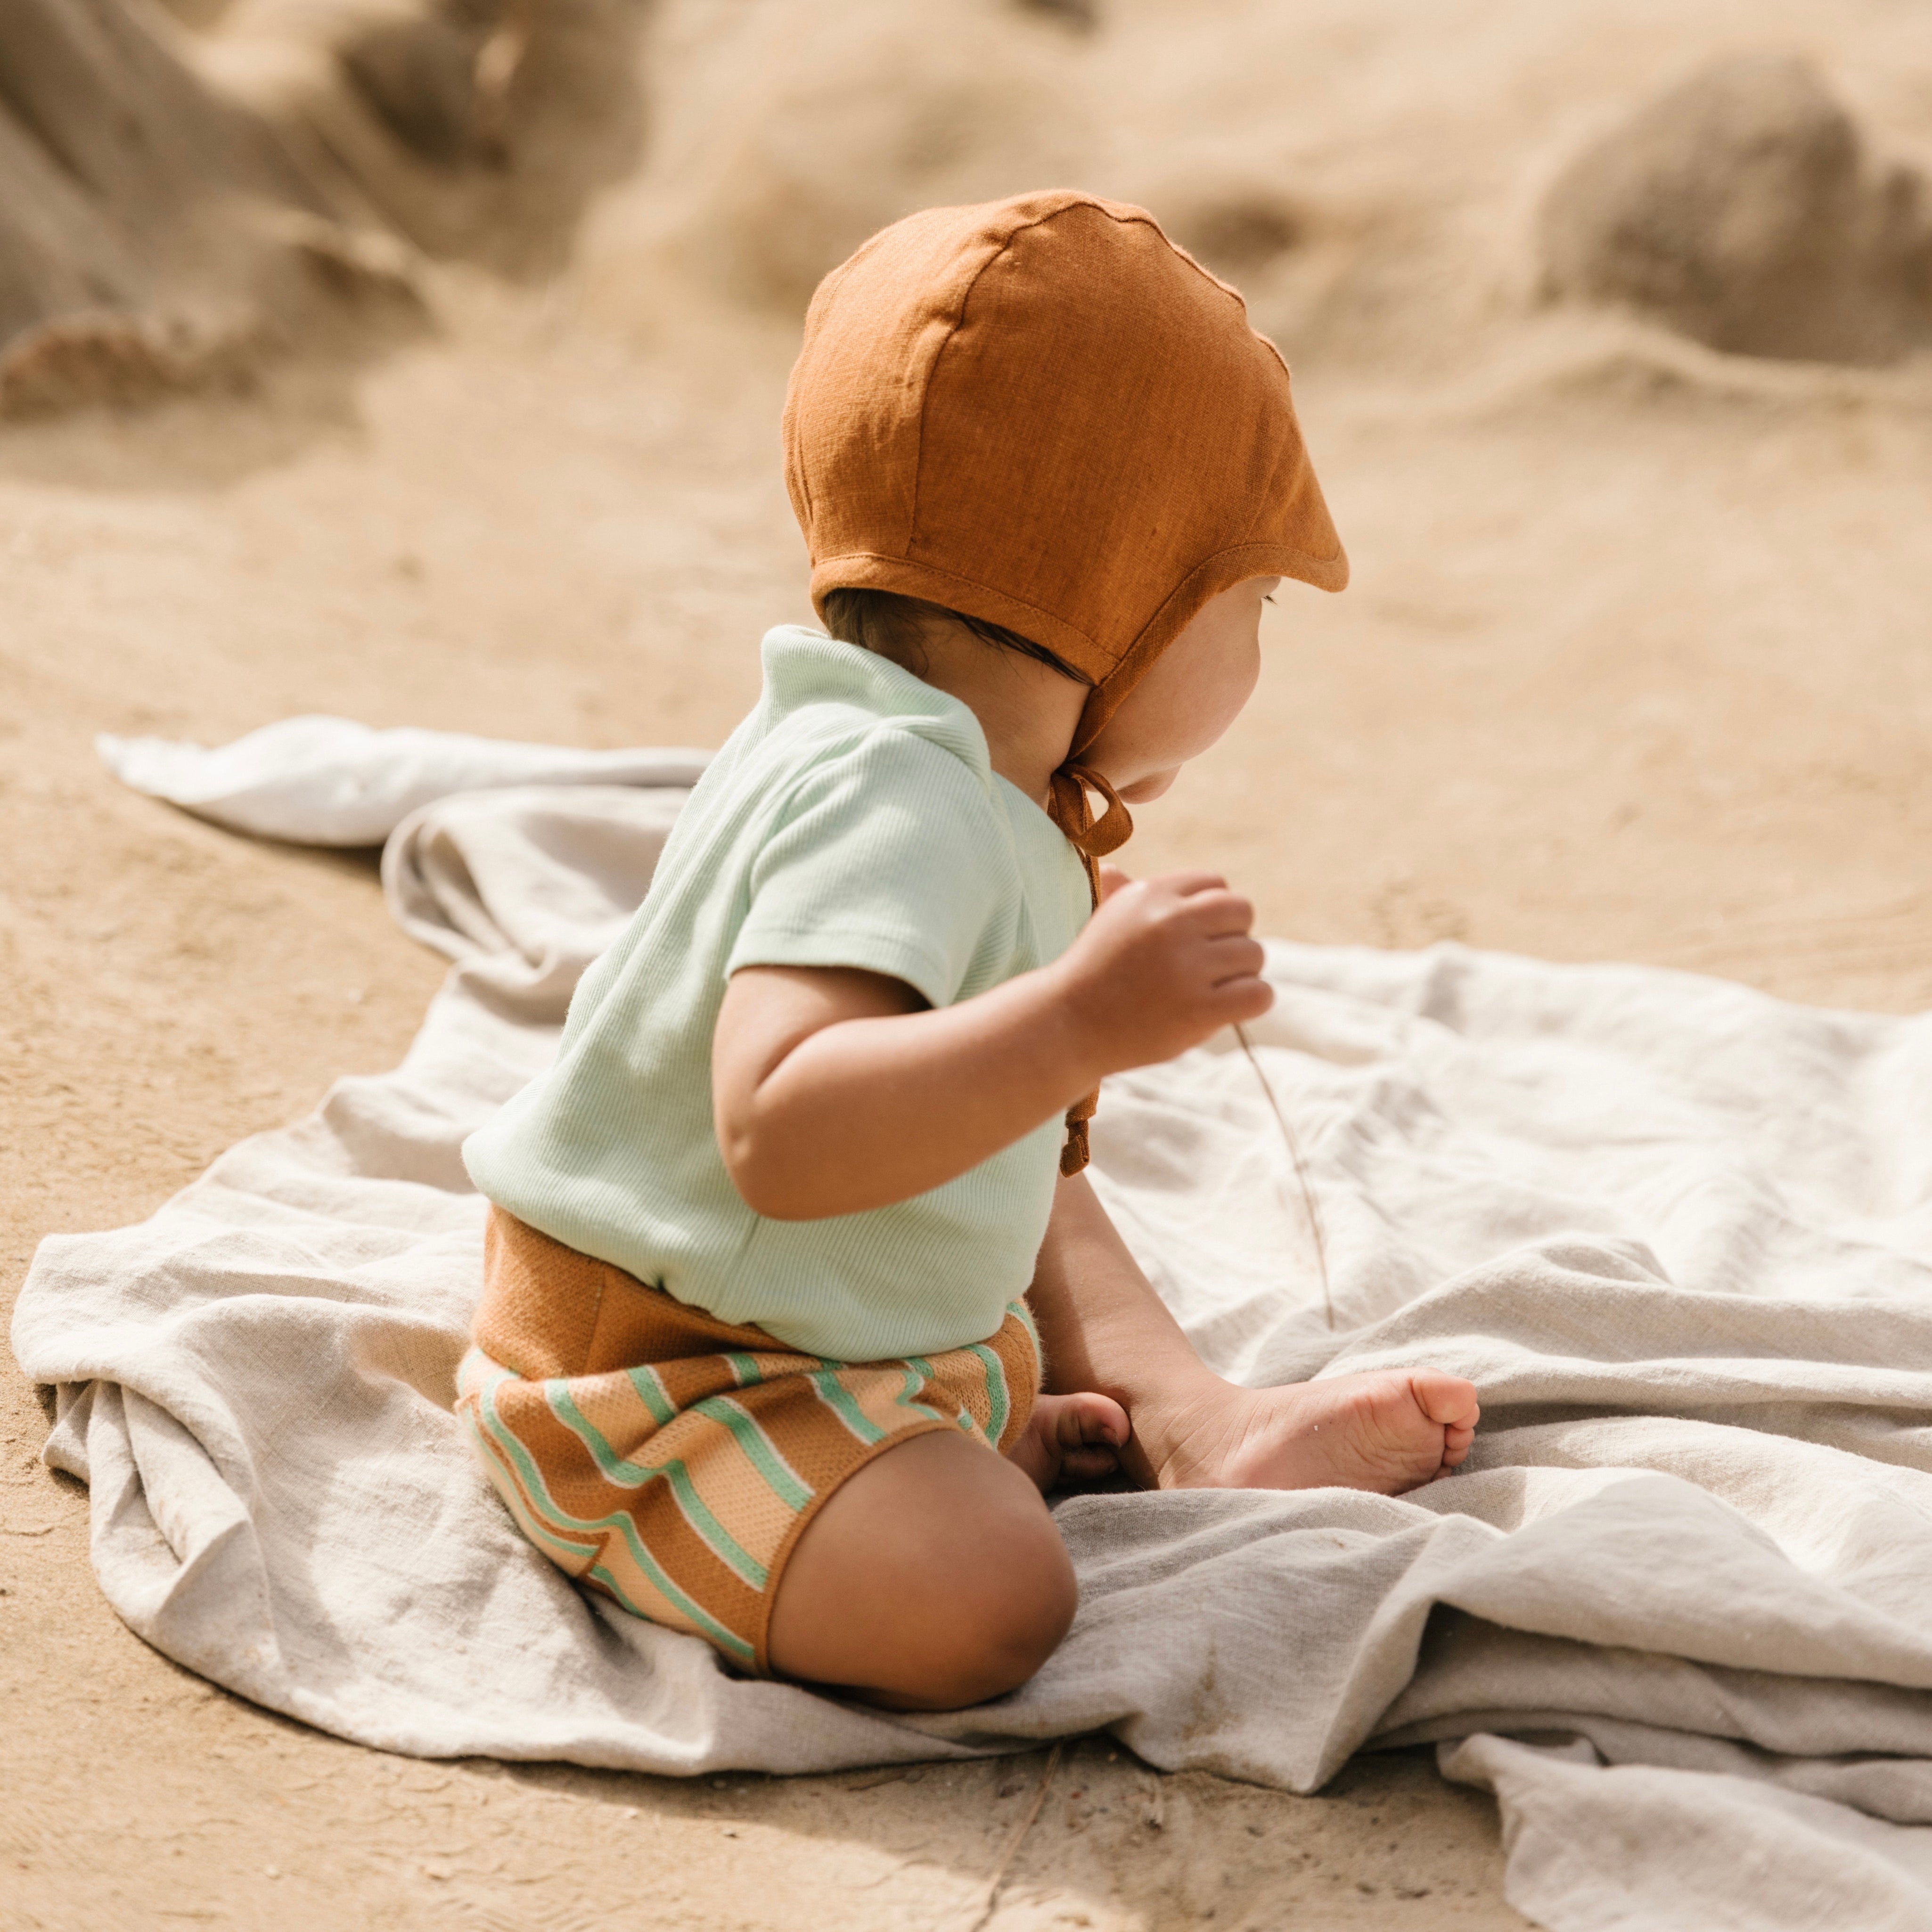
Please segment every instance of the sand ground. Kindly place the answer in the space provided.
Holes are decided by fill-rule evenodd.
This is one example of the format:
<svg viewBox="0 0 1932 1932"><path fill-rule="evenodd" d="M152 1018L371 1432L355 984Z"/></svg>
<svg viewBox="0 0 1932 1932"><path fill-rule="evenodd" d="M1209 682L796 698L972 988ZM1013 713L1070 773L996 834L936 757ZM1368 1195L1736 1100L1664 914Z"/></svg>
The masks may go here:
<svg viewBox="0 0 1932 1932"><path fill-rule="evenodd" d="M1932 387L1922 367L1868 374L1718 358L1632 325L1538 311L1512 279L1526 184L1575 130L1711 50L1796 38L1893 140L1932 139L1932 74L1908 10L1887 6L1533 8L1496 3L1448 9L1196 8L1279 50L1296 22L1318 54L1282 82L1275 148L1334 205L1381 208L1328 267L1291 265L1256 298L1294 358L1305 425L1357 570L1348 594L1283 593L1259 696L1229 739L1142 822L1132 864L1214 863L1254 893L1268 931L1404 947L1448 938L1562 958L1621 958L1730 975L1803 1000L1905 1011L1932 998ZM605 274L636 209L591 229L580 271L548 291L510 292L466 271L434 276L434 336L358 363L292 363L254 394L0 432L0 1270L10 1298L43 1234L138 1219L236 1138L312 1106L334 1077L397 1060L440 974L386 920L370 855L325 855L239 840L118 789L92 756L97 730L221 739L302 710L588 744L717 742L753 695L758 632L803 611L800 551L777 474L775 421L796 323L723 304L616 302ZM957 1769L689 1784L556 1768L414 1763L329 1740L230 1700L148 1651L115 1622L87 1570L85 1496L38 1465L44 1413L9 1361L0 1375L2 1921L20 1925L590 1928L636 1922L699 1928L1510 1926L1493 1809L1412 1757L1364 1760L1310 1799L1149 1771L1100 1739L1068 1749L998 1890L988 1889L1048 1770L1043 1754ZM1124 8L1124 44L1165 35L1201 66L1176 7ZM1161 82L1200 110L1204 84L1178 52Z"/></svg>

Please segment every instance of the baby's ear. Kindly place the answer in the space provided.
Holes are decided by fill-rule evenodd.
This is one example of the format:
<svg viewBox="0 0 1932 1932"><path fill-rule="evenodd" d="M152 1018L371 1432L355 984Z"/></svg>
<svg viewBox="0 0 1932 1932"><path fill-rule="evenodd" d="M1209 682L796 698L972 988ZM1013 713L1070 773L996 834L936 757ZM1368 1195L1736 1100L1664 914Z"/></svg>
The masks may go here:
<svg viewBox="0 0 1932 1932"><path fill-rule="evenodd" d="M1098 867L1100 897L1103 902L1114 892L1132 882L1130 877L1120 867L1110 862L1102 862Z"/></svg>

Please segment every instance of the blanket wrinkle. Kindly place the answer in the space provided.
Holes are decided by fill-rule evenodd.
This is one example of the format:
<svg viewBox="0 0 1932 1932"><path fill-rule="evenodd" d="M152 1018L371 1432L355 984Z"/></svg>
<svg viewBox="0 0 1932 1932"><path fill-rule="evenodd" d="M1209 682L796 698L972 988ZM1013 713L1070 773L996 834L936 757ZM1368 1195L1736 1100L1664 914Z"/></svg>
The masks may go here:
<svg viewBox="0 0 1932 1932"><path fill-rule="evenodd" d="M998 1750L1105 1728L1151 1762L1310 1790L1360 1748L1436 1746L1444 1774L1493 1790L1503 1814L1510 1900L1551 1929L1924 1928L1932 1916L1932 1020L1802 1009L1723 982L1636 966L1558 966L1445 945L1416 955L1269 943L1277 1006L1251 1034L1300 1144L1324 1227L1336 1322L1331 1335L1286 1154L1231 1038L1112 1082L1094 1133L1094 1184L1154 1284L1213 1366L1252 1386L1366 1368L1440 1364L1478 1380L1486 1420L1467 1472L1400 1499L1347 1490L1088 1494L1057 1504L1082 1592L1070 1639L1030 1684L979 1710L902 1719L729 1673L706 1647L586 1599L519 1537L455 1435L446 1405L479 1283L483 1212L458 1158L461 1141L548 1060L576 978L629 916L702 754L585 754L296 720L222 751L113 754L133 782L244 830L317 842L387 836L382 877L394 916L452 966L401 1066L341 1082L308 1120L244 1140L138 1228L46 1239L16 1306L12 1340L25 1372L61 1390L46 1460L89 1483L96 1574L118 1614L156 1647L245 1696L349 1738L427 1756L482 1754L674 1772L814 1770Z"/></svg>
<svg viewBox="0 0 1932 1932"><path fill-rule="evenodd" d="M1789 1678L1776 1673L1695 1663L1682 1658L1508 1630L1459 1611L1439 1607L1432 1614L1415 1678L1382 1716L1376 1736L1382 1744L1431 1742L1497 1729L1520 1712L1519 1730L1574 1731L1591 1736L1664 1731L1672 1734L1680 1760L1696 1738L1819 1769L1821 1762L1903 1763L1927 1798L1932 1801L1932 1694L1874 1683ZM1905 1822L1932 1822L1932 1808L1907 1814L1887 1812ZM1621 1759L1636 1761L1634 1748L1622 1750Z"/></svg>
<svg viewBox="0 0 1932 1932"><path fill-rule="evenodd" d="M1864 1932L1917 1932L1927 1923L1924 1902L1932 1883L1932 1832L1890 1825L1845 1806L1736 1771L1726 1774L1642 1764L1600 1766L1594 1745L1541 1748L1480 1733L1438 1754L1446 1776L1493 1790L1504 1810L1513 1902L1531 1916L1573 1932L1754 1932L1763 1924L1821 1928L1852 1924ZM1760 1901L1776 1900L1778 1917L1768 1918Z"/></svg>

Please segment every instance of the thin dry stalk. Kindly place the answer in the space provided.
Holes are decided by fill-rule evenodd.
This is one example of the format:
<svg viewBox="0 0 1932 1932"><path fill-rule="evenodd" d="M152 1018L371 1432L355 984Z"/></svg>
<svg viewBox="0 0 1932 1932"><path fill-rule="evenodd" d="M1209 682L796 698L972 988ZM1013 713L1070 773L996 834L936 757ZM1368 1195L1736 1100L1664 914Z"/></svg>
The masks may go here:
<svg viewBox="0 0 1932 1932"><path fill-rule="evenodd" d="M1334 1310L1322 1226L1299 1142L1262 1066L1244 1025L1237 1023L1233 1030L1265 1096L1290 1156L1299 1186L1313 1245L1323 1296L1325 1324L1331 1331L1334 1326Z"/></svg>
<svg viewBox="0 0 1932 1932"><path fill-rule="evenodd" d="M966 1932L983 1932L995 1912L1006 1877L1025 1839L1041 1812L1051 1784L1060 1762L1064 1745L1057 1742L1051 1749L1044 1769L1026 1811L1010 1837L988 1883L986 1898L980 1910Z"/></svg>

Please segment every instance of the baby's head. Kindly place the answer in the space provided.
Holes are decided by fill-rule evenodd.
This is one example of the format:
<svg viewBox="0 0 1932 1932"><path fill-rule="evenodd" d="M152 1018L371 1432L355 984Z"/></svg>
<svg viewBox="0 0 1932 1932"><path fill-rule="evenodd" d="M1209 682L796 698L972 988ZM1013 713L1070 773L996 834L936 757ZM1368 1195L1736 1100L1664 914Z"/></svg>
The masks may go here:
<svg viewBox="0 0 1932 1932"><path fill-rule="evenodd" d="M1240 298L1172 246L1144 210L1056 190L977 207L929 209L883 231L824 281L813 301L784 412L788 485L812 556L813 600L833 634L911 662L922 622L952 613L992 644L1027 652L1088 687L1069 756L1133 798L1157 796L1179 764L1220 736L1254 686L1260 602L1282 576L1339 590L1348 567L1301 440L1285 364L1249 325Z"/></svg>

